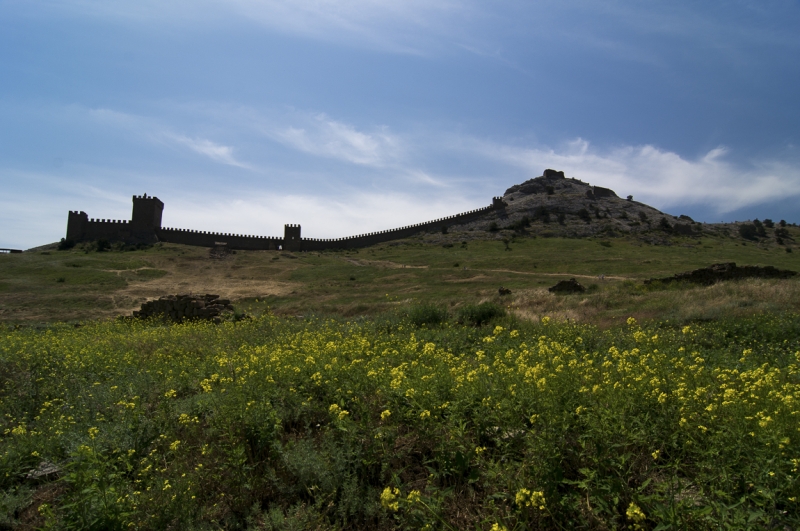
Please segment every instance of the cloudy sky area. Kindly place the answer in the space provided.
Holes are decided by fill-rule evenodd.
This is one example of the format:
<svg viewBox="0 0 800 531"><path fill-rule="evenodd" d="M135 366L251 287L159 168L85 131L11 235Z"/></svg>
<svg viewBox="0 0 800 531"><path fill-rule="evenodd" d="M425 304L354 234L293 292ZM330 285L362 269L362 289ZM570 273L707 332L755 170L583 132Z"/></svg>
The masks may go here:
<svg viewBox="0 0 800 531"><path fill-rule="evenodd" d="M507 188L552 168L670 212L713 222L769 217L800 223L800 5L794 1L747 2L613 1L291 0L68 0L50 1L0 0L0 247L26 248L59 240L65 234L67 210L83 210L95 218L130 219L131 194L153 194L165 201L164 226L279 236L284 223L300 223L307 237L336 237L413 223L484 206Z"/></svg>

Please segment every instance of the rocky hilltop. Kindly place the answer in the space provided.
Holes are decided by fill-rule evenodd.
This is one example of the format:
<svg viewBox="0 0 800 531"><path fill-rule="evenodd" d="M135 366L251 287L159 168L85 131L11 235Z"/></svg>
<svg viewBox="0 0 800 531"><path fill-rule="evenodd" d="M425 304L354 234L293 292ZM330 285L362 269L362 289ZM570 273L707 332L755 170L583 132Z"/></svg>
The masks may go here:
<svg viewBox="0 0 800 531"><path fill-rule="evenodd" d="M578 238L596 236L612 237L633 234L656 243L671 235L693 236L703 231L703 225L686 216L676 217L662 212L648 205L633 200L631 196L620 198L613 190L589 184L578 179L566 177L562 171L548 169L540 176L508 188L503 195L503 208L492 210L480 219L469 223L448 228L448 232L457 233L484 231L502 233L507 231L535 234L547 237L569 237Z"/></svg>

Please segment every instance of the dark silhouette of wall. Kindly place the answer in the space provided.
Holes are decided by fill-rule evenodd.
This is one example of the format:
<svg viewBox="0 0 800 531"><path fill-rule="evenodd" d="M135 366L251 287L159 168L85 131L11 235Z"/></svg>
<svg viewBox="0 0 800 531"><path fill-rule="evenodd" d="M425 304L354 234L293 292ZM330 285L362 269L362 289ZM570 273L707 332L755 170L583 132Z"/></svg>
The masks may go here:
<svg viewBox="0 0 800 531"><path fill-rule="evenodd" d="M130 222L125 220L90 219L85 212L69 211L66 239L76 242L103 239L140 243L142 242L153 243L157 242L156 232L160 227L164 204L157 197L149 197L145 194L141 196L133 196L132 218Z"/></svg>
<svg viewBox="0 0 800 531"><path fill-rule="evenodd" d="M164 205L157 197L133 196L133 208L131 221L89 219L85 212L69 211L66 239L77 242L103 239L133 243L148 242L163 242L208 247L223 243L230 249L251 250L282 250L300 251L359 248L398 239L406 238L427 231L438 231L449 226L474 221L491 211L506 208L501 197L495 197L490 206L426 222L388 230L335 239L301 238L301 225L285 224L283 238L210 232L175 228L161 228L161 222Z"/></svg>

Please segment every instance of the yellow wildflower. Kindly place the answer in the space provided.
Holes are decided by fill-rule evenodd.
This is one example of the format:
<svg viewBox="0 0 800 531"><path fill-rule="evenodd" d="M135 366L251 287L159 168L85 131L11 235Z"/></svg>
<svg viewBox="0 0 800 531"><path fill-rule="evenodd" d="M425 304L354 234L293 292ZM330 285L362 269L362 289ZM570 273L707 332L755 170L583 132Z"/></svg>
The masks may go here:
<svg viewBox="0 0 800 531"><path fill-rule="evenodd" d="M383 491L380 497L381 504L383 507L393 511L399 511L399 503L396 498L400 495L399 489L390 487L386 487Z"/></svg>
<svg viewBox="0 0 800 531"><path fill-rule="evenodd" d="M638 506L636 503L631 502L629 506L626 511L627 518L633 522L636 529L641 529L640 522L646 521L646 516Z"/></svg>

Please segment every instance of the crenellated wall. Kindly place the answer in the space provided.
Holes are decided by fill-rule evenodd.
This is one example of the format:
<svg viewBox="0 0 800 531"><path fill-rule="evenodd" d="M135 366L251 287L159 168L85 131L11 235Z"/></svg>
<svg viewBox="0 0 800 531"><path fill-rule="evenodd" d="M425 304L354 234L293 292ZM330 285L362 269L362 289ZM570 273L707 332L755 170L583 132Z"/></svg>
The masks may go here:
<svg viewBox="0 0 800 531"><path fill-rule="evenodd" d="M393 229L334 239L301 238L301 225L285 224L283 237L272 237L210 232L175 228L162 228L160 224L164 204L158 198L145 196L133 196L133 210L131 222L122 220L90 219L85 212L69 211L66 239L77 242L104 239L134 243L145 242L163 242L206 247L213 247L219 243L225 243L228 249L251 250L288 250L297 251L359 248L398 239L406 238L425 231L439 230L450 225L474 221L490 211L504 208L505 204L501 197L495 197L489 206L426 222Z"/></svg>
<svg viewBox="0 0 800 531"><path fill-rule="evenodd" d="M493 205L443 218L399 228L336 239L320 239L306 238L302 239L302 250L348 249L369 246L388 241L410 237L421 232L433 230L440 230L451 225L473 221L490 211L499 207L495 201Z"/></svg>
<svg viewBox="0 0 800 531"><path fill-rule="evenodd" d="M283 244L283 238L278 237L256 236L201 231L173 228L161 228L156 230L157 239L163 242L206 247L213 247L218 243L226 243L229 249L250 250L278 250Z"/></svg>

